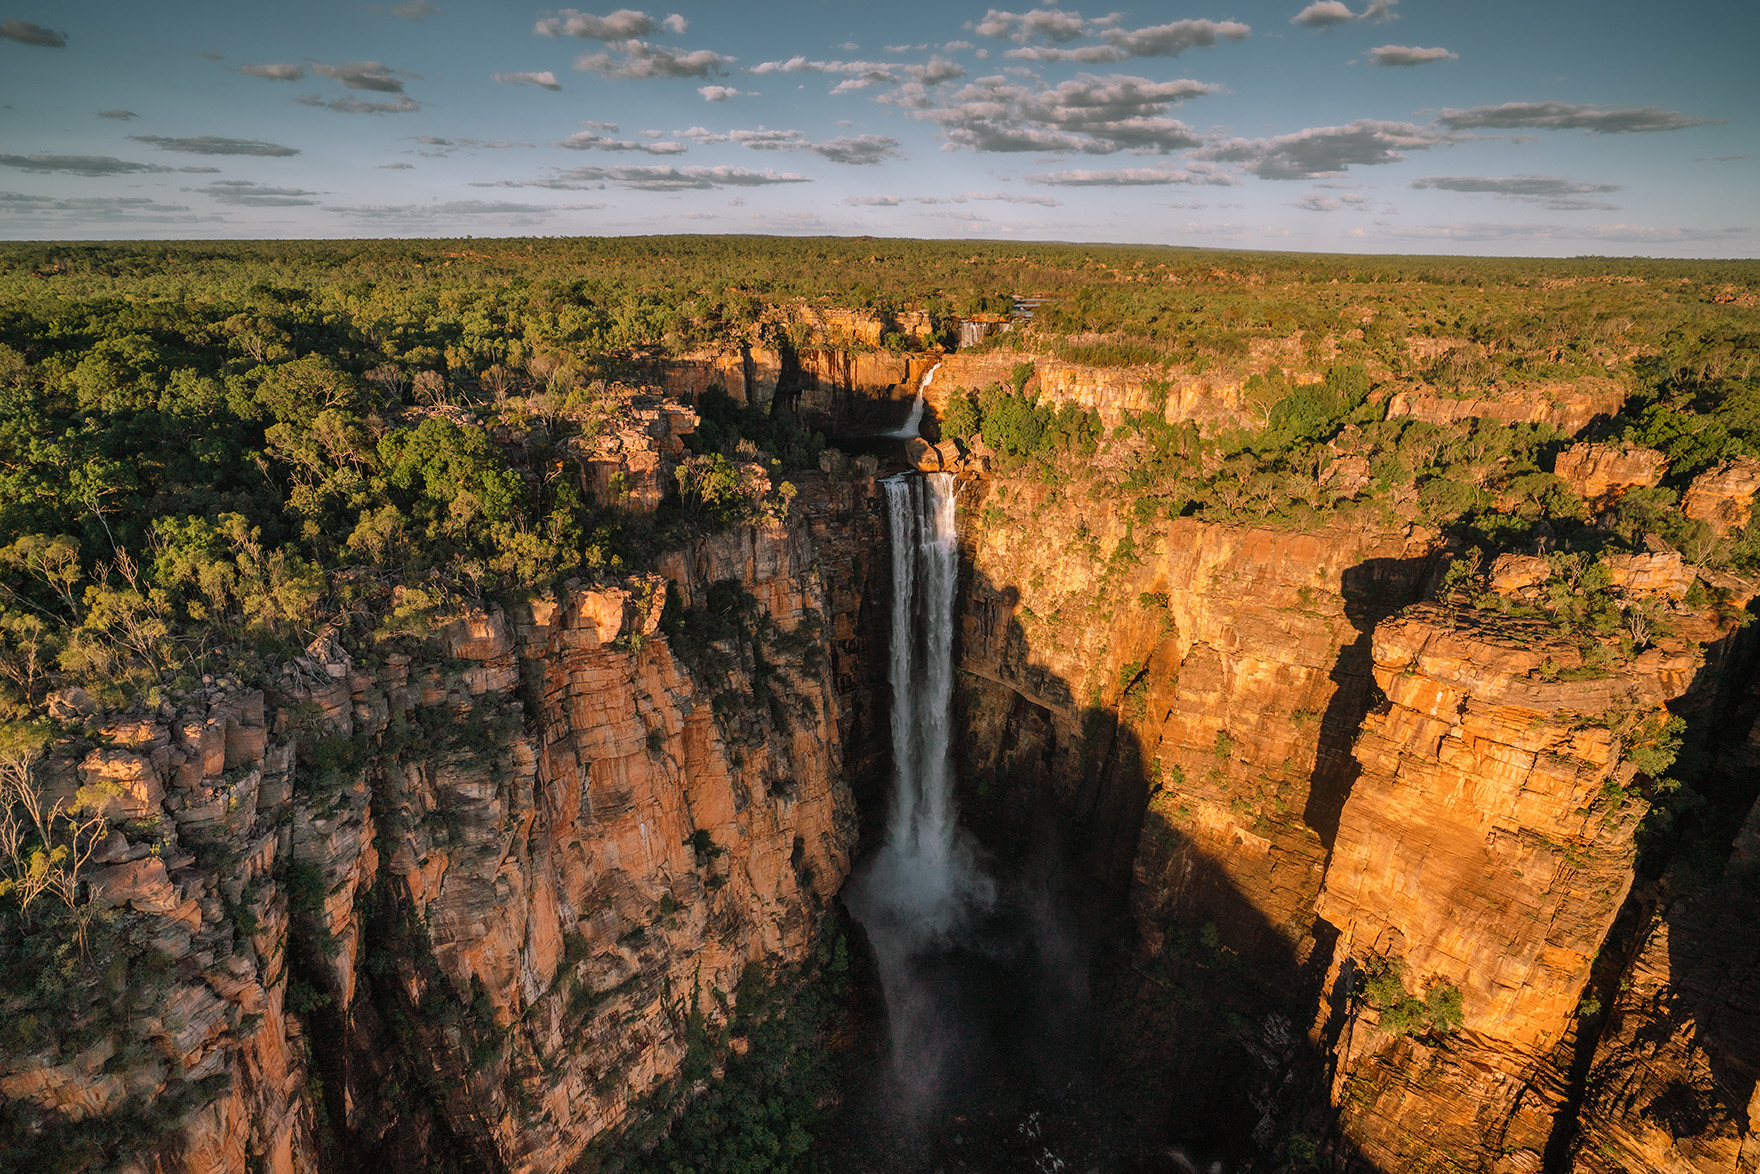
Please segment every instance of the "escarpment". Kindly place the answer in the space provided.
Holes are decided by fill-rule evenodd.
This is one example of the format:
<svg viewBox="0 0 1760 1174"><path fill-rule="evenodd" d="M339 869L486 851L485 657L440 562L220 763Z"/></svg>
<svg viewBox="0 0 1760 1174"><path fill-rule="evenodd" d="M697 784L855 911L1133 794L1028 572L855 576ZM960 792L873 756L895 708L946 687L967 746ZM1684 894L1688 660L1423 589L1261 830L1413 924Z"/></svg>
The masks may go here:
<svg viewBox="0 0 1760 1174"><path fill-rule="evenodd" d="M697 1015L713 1029L747 968L801 957L847 872L856 829L848 778L873 724L860 575L847 564L872 557L872 479L808 477L793 524L732 529L660 560L663 572L597 586L572 584L523 604L434 615L432 636L372 639L344 616L265 689L222 679L152 713L88 718L89 754L45 765L57 786L103 788L116 824L88 871L94 907L126 915L111 967L133 987L133 1022L114 1033L74 1012L91 1045L69 1056L66 1035L36 1028L48 1052L13 1048L0 1078L8 1098L107 1123L125 1109L170 1131L153 1151L164 1167L191 1171L429 1168L559 1171L681 1071Z"/></svg>
<svg viewBox="0 0 1760 1174"><path fill-rule="evenodd" d="M833 1170L1206 1169L1235 1174L1760 1170L1760 885L1760 638L1748 624L1760 586L1760 433L1746 322L1704 280L1650 275L1582 289L1401 263L1093 257L1077 247L801 243L765 241L825 290L771 258L632 244L632 272L478 242L504 269L373 270L335 295L269 283L153 319L154 347L80 333L118 310L43 271L43 304L0 323L0 381L19 398L0 451L0 1143L0 1169L141 1174ZM932 851L884 853L892 801L912 779L934 781ZM888 500L912 500L932 561L894 560ZM894 722L893 660L933 647L906 725ZM937 901L860 902L873 860L898 898L936 861ZM408 293L409 321L365 314ZM933 494L880 480L932 476Z"/></svg>

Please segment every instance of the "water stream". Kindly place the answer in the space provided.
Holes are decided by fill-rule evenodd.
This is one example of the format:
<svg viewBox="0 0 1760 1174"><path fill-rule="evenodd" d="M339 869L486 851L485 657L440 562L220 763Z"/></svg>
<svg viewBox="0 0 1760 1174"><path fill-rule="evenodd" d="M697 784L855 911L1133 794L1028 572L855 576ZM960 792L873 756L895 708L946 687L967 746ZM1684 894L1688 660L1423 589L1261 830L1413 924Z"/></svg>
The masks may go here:
<svg viewBox="0 0 1760 1174"><path fill-rule="evenodd" d="M921 422L925 411L925 389L929 387L941 363L937 362L928 370L920 381L916 396L910 412L902 425L891 433L892 437L913 438L920 435Z"/></svg>

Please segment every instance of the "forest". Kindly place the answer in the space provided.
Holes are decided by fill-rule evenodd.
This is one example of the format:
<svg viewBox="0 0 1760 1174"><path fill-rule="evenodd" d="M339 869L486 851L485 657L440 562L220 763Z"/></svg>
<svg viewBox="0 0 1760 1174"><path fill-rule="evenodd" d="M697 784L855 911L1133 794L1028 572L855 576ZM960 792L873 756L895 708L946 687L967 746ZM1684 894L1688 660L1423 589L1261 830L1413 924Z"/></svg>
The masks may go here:
<svg viewBox="0 0 1760 1174"><path fill-rule="evenodd" d="M0 797L0 999L9 1049L40 1046L70 988L115 998L154 968L151 952L105 970L90 943L121 932L80 899L79 870L107 829L97 794L45 812L34 804L30 767L52 742L87 737L82 720L99 710L157 712L218 679L261 686L339 615L363 659L431 636L435 620L468 605L524 602L569 581L619 584L697 536L787 520L797 478L817 475L826 443L786 408L705 390L687 453L654 509L587 488L574 460L631 422L672 363L756 345L787 353L871 345L815 337L802 315L812 307L927 316L926 342L888 331L879 349L951 351L963 320L1014 324L968 350L1012 365L1012 378L952 392L938 434L1058 499L1116 503L1143 529L1181 518L1283 530L1423 525L1445 536L1457 566L1444 585L1457 605L1511 611L1483 582L1492 559L1512 551L1550 559L1543 600L1526 611L1583 645L1585 663L1600 670L1641 650L1666 617L1631 618L1609 596L1603 556L1667 548L1701 571L1760 572L1760 524L1716 530L1679 508L1693 479L1733 458L1760 455L1760 263L1593 258L1533 261L1228 253L1165 248L844 239L672 237L612 239L0 245ZM1622 404L1578 436L1553 423L1472 415L1440 423L1388 410L1401 392L1450 402L1580 389L1611 389ZM1658 482L1601 504L1583 499L1555 469L1561 453L1582 439L1654 449L1667 460ZM1097 411L1044 394L1040 370L1051 361L1145 379L1159 402L1106 428ZM1239 388L1238 422L1204 428L1164 410L1177 385L1202 378ZM714 1130L696 1119L655 1158L679 1169L715 1147ZM114 1024L93 1019L58 1042L71 1055ZM1135 557L1129 538L1099 556L1120 573ZM115 1128L146 1138L153 1122L129 1118ZM775 1070L765 1072L779 1114L785 1097Z"/></svg>

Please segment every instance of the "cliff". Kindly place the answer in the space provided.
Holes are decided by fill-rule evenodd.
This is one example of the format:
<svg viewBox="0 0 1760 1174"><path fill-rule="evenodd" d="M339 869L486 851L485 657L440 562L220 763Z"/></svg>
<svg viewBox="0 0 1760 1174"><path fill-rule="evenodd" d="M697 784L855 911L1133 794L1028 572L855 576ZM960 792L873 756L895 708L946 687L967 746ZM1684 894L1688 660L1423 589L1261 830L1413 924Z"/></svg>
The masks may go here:
<svg viewBox="0 0 1760 1174"><path fill-rule="evenodd" d="M273 682L212 681L150 711L90 717L82 755L61 749L39 772L63 792L83 783L107 790L117 828L92 862L91 886L116 973L134 989L125 1022L78 1033L32 1024L31 1046L6 1049L0 1091L62 1122L42 1139L94 1138L127 1169L230 1172L466 1166L491 1170L558 1171L675 1077L699 1034L724 1019L746 967L800 958L847 870L856 827L844 751L873 726L859 575L830 584L819 566L860 557L874 504L871 477L808 478L791 524L707 537L660 563L667 575L567 588L505 611L489 605L437 617L425 638L338 621ZM150 1142L126 1134L122 1121L158 1121Z"/></svg>

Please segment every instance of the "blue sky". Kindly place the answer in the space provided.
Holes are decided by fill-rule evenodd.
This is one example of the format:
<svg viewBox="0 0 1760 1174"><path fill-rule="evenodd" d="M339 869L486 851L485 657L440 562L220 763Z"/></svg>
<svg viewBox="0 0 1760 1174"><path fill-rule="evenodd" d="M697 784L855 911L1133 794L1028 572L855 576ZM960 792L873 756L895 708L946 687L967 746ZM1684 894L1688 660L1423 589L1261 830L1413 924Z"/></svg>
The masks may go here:
<svg viewBox="0 0 1760 1174"><path fill-rule="evenodd" d="M1760 255L1760 5L1400 0L1230 0L1103 9L920 2L679 0L677 8L576 9L440 0L272 5L249 0L143 3L26 0L0 12L0 236L7 239L528 235L749 232L1116 241L1311 250L1549 255Z"/></svg>

